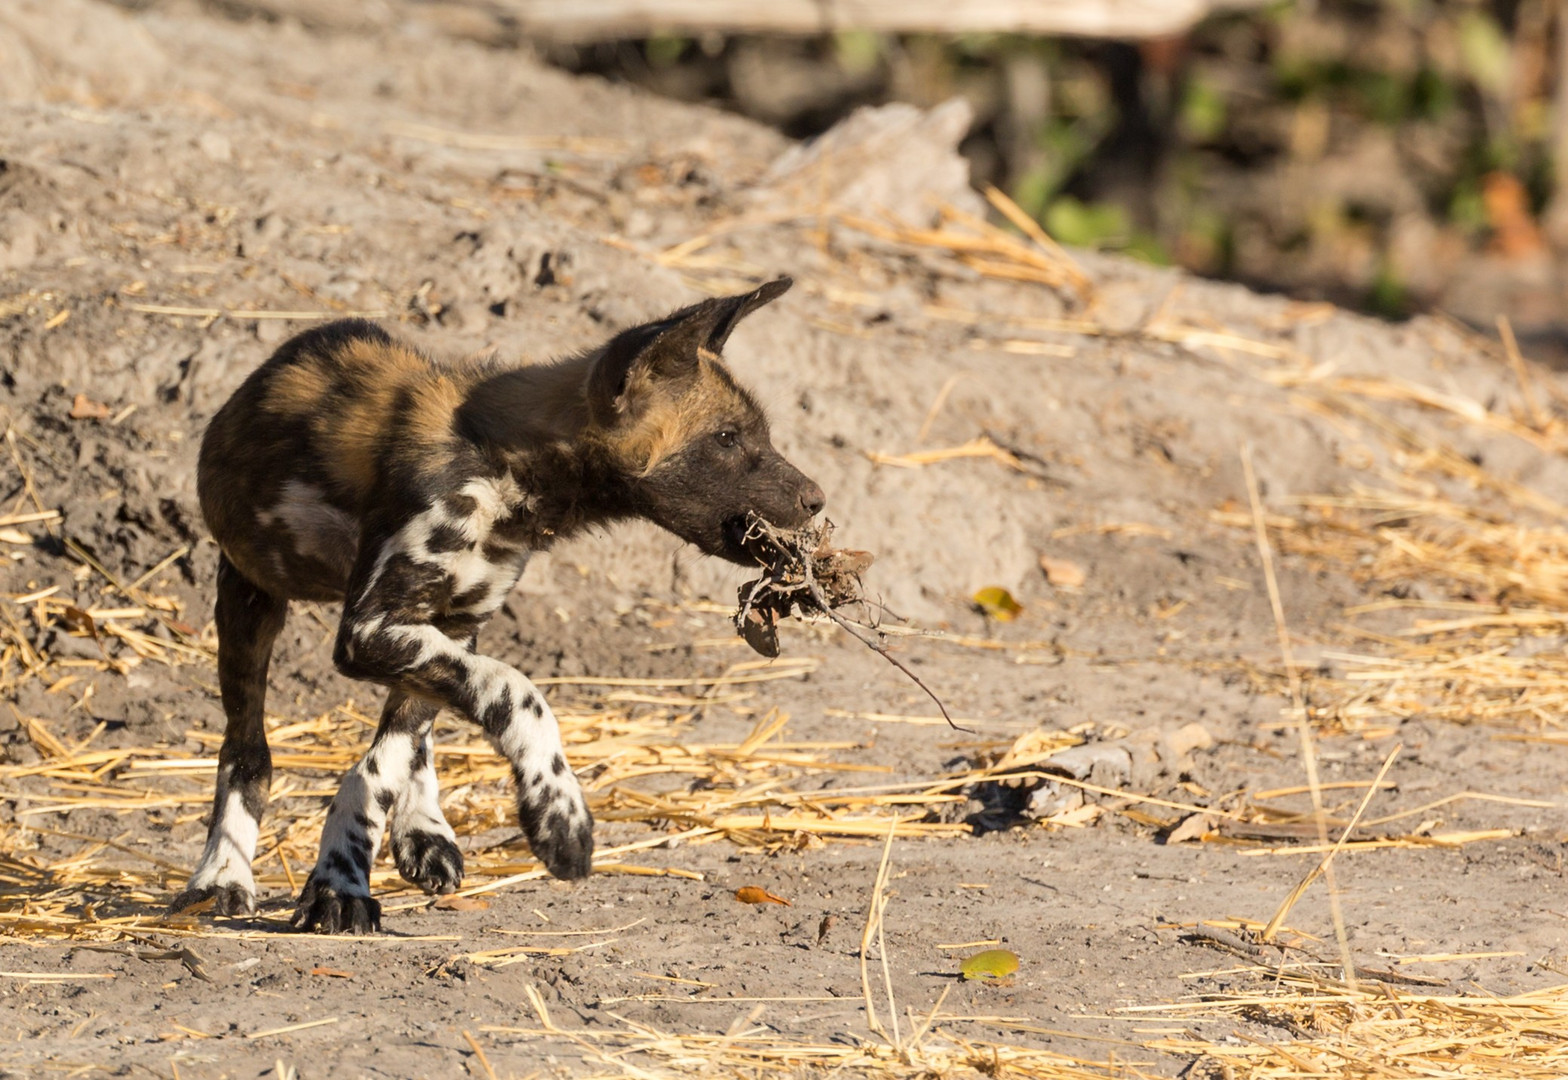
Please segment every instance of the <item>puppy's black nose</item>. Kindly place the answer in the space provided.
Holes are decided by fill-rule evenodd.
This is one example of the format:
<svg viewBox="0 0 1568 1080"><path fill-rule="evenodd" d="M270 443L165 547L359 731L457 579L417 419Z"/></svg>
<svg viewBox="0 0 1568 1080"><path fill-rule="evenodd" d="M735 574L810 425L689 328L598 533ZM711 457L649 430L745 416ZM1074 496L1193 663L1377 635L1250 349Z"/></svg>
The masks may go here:
<svg viewBox="0 0 1568 1080"><path fill-rule="evenodd" d="M808 516L814 516L820 512L825 505L825 495L820 486L813 482L808 480L801 489L798 497L800 506Z"/></svg>

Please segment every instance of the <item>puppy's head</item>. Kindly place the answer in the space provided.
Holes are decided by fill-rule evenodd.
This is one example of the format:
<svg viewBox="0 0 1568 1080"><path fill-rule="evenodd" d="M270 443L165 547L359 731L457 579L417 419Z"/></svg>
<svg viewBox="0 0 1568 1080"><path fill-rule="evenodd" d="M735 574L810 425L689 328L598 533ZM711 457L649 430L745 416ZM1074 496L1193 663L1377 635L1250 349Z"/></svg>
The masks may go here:
<svg viewBox="0 0 1568 1080"><path fill-rule="evenodd" d="M735 379L721 358L724 345L739 320L785 292L793 282L783 277L748 293L703 301L660 320L624 331L605 346L588 377L589 427L621 471L641 514L708 553L749 565L756 561L743 544L749 515L756 515L784 529L802 526L824 507L823 489L787 461L772 445L767 420L758 403Z"/></svg>

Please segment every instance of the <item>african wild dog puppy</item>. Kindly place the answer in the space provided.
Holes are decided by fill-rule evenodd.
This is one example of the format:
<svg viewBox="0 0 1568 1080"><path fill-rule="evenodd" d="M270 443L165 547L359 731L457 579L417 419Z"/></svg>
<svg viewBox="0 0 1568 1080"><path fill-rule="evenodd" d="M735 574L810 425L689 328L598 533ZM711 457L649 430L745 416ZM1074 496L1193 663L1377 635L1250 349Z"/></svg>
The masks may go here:
<svg viewBox="0 0 1568 1080"><path fill-rule="evenodd" d="M438 803L429 732L438 709L448 707L476 722L513 767L521 825L536 856L560 879L582 878L590 871L593 821L576 777L567 766L554 716L538 690L511 665L474 652L475 635L516 583L530 554L594 525L632 517L648 518L706 552L744 563L747 514L794 528L823 508L823 491L773 449L765 416L720 360L719 352L739 320L784 292L792 282L781 278L744 295L711 299L619 334L596 351L545 366L510 366L485 360L439 365L364 320L338 322L298 335L249 377L214 418L202 445L197 486L205 518L220 547L216 616L220 689L227 720L208 839L197 870L171 906L177 910L210 898L219 914L256 910L251 868L272 771L262 716L269 660L290 599L343 601L333 660L342 673L388 686L387 700L369 752L346 776L329 810L318 860L298 900L294 924L326 932L379 930L380 905L368 894L369 870L390 816L391 850L402 877L432 892L451 892L461 883L463 858Z"/></svg>

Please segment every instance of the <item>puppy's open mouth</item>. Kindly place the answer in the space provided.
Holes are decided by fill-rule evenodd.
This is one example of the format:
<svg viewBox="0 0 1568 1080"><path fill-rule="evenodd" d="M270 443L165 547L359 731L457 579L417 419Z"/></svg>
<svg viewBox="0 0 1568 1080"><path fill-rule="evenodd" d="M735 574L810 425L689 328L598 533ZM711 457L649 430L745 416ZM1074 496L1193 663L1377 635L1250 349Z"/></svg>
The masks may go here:
<svg viewBox="0 0 1568 1080"><path fill-rule="evenodd" d="M750 522L746 515L738 515L727 519L722 524L722 531L728 555L736 561L748 564L752 562L763 564L767 562L768 550L759 537L750 535Z"/></svg>

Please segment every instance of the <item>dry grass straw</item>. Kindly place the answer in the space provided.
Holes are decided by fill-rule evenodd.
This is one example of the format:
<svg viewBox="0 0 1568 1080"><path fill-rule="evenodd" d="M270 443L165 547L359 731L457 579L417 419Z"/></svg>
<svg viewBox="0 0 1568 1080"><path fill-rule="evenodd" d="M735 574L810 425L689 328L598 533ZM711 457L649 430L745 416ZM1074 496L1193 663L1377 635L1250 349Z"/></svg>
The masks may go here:
<svg viewBox="0 0 1568 1080"><path fill-rule="evenodd" d="M865 454L874 464L902 468L917 468L964 458L981 458L993 460L1014 471L1025 472L1031 471L1022 459L1012 451L1000 446L987 436L981 436L962 444L951 447L921 451L899 455L870 451Z"/></svg>
<svg viewBox="0 0 1568 1080"><path fill-rule="evenodd" d="M887 1006L893 1030L891 1038L895 1048L902 1043L884 933L887 898L886 890L895 830L889 827L872 889L859 952L861 981L868 1029L887 1040L888 1034L878 1017L870 970L870 953L872 940L876 940L884 982Z"/></svg>
<svg viewBox="0 0 1568 1080"><path fill-rule="evenodd" d="M564 1027L555 1020L537 988L527 984L523 991L538 1023L536 1027L484 1027L486 1033L518 1037L536 1048L541 1040L570 1042L582 1051L585 1063L603 1066L616 1075L643 1078L666 1075L742 1075L754 1078L853 1075L899 1080L935 1077L1019 1077L1025 1080L1101 1080L1108 1077L1144 1077L1151 1075L1128 1063L1091 1061L1047 1050L965 1038L952 1031L967 1018L942 1018L942 1009L953 986L948 985L918 1023L911 1014L912 1029L907 1038L901 1032L884 935L888 877L896 830L888 829L870 893L860 949L860 966L868 1038L847 1032L825 1042L785 1035L776 1025L759 1022L770 1003L839 1000L819 997L793 998L663 999L752 1006L736 1016L723 1033L671 1032L605 1009L602 1014L620 1026ZM869 957L873 939L877 943L891 1031L880 1021ZM1027 1031L1048 1032L1028 1025L1016 1025ZM480 1047L465 1033L477 1054Z"/></svg>
<svg viewBox="0 0 1568 1080"><path fill-rule="evenodd" d="M1261 985L1255 993L1225 993L1175 1005L1132 1007L1121 1012L1159 1015L1185 1023L1196 1017L1231 1017L1273 1029L1266 1038L1240 1032L1238 1039L1221 1042L1183 1036L1152 1043L1151 1048L1171 1053L1199 1055L1190 1076L1224 1076L1236 1080L1291 1080L1310 1077L1334 1080L1401 1080L1405 1078L1474 1077L1489 1080L1548 1080L1568 1075L1568 985L1511 996L1414 991L1410 988L1365 981L1356 986L1301 969L1270 969L1252 968Z"/></svg>
<svg viewBox="0 0 1568 1080"><path fill-rule="evenodd" d="M955 262L969 272L995 280L1043 285L1061 294L1080 307L1094 302L1094 283L1069 254L1003 192L991 186L984 192L992 207L1019 230L1018 234L946 203L936 208L937 224L933 227L916 227L889 215L870 217L829 206L745 215L715 223L699 234L651 255L658 264L683 272L697 286L716 293L730 290L762 274L764 268L749 261L731 241L745 232L766 226L810 230L823 247L829 227L856 234L860 247L867 237L900 252L925 255ZM824 328L852 335L860 333L854 327L815 319ZM865 295L853 289L827 287L829 294L847 299ZM1013 351L1033 352L1038 343L1016 342ZM1048 349L1049 355L1066 355ZM626 248L625 241L611 241Z"/></svg>
<svg viewBox="0 0 1568 1080"><path fill-rule="evenodd" d="M1342 495L1305 497L1295 501L1296 514L1273 513L1267 525L1277 547L1292 556L1349 567L1352 576L1386 597L1349 608L1342 632L1354 646L1324 653L1333 673L1305 675L1310 712L1318 728L1371 734L1414 716L1499 728L1511 737L1561 739L1568 696L1568 657L1550 643L1568 630L1568 532L1530 505L1479 509L1425 484L1420 491L1358 488Z"/></svg>
<svg viewBox="0 0 1568 1080"><path fill-rule="evenodd" d="M854 741L799 741L788 738L786 713L762 710L749 734L734 742L697 740L690 735L691 722L720 697L735 707L758 682L798 678L816 667L807 660L735 663L718 674L658 679L559 679L554 697L570 762L584 781L596 818L606 826L639 829L597 852L597 872L702 878L694 870L643 864L650 853L677 845L725 842L761 850L800 849L832 841L963 835L969 828L932 812L964 799L964 789L991 774L983 768L914 782L859 785L823 790L800 781L833 773L884 773L885 767L840 759L862 746ZM191 728L184 746L105 744L103 724L81 740L61 737L61 721L30 716L13 712L38 753L35 763L0 765L0 797L19 800L14 819L0 837L0 939L35 942L113 940L140 928L187 935L220 932L191 917L163 917L160 906L189 868L144 846L145 822L190 829L207 811L221 732ZM269 737L276 771L256 864L258 886L277 906L296 894L316 852L327 804L342 773L367 749L376 721L351 703L307 719L270 718ZM437 724L436 749L446 814L469 851L467 896L546 876L516 835L508 767L468 725L444 716ZM372 873L372 886L391 911L428 903L384 859ZM125 819L124 836L96 821L88 834L72 828L73 816L87 811ZM528 946L479 958L486 963L562 947ZM661 705L643 704L657 690Z"/></svg>
<svg viewBox="0 0 1568 1080"><path fill-rule="evenodd" d="M1053 1051L964 1037L953 1030L959 1022L940 1017L941 1000L900 1046L874 1037L841 1036L830 1041L794 1038L761 1021L767 1002L758 1002L721 1033L670 1031L606 1010L608 1023L568 1028L556 1022L537 989L529 984L524 992L539 1023L528 1027L484 1027L481 1031L528 1040L568 1041L581 1049L585 1061L609 1070L605 1075L637 1077L697 1074L746 1077L867 1076L896 1080L938 1077L1017 1077L1021 1080L1104 1080L1108 1077L1141 1078L1152 1074L1125 1062L1097 1062Z"/></svg>
<svg viewBox="0 0 1568 1080"><path fill-rule="evenodd" d="M1344 927L1343 916L1332 876L1332 861L1345 847L1349 838L1361 821L1367 808L1403 747L1397 745L1388 755L1376 778L1368 787L1352 819L1345 827L1337 841L1294 887L1258 936L1262 942L1269 943L1274 940L1290 911L1317 878L1322 875L1328 879L1336 939L1340 949L1343 974L1348 984L1355 986L1354 965ZM1314 781L1313 790L1316 811L1313 816L1321 834L1326 832L1320 791ZM1310 731L1303 716L1301 725L1306 737L1310 739Z"/></svg>
<svg viewBox="0 0 1568 1080"><path fill-rule="evenodd" d="M1327 832L1314 737L1305 709L1265 523L1265 518L1250 448L1242 448L1241 459L1254 528L1254 536L1263 570L1280 649L1290 691L1292 714L1296 721L1313 809L1312 818L1318 829L1320 844L1327 844ZM1319 865L1321 872L1326 875L1334 926L1348 978L1354 977L1338 894L1331 867L1332 855L1327 855ZM1271 942L1292 906L1316 877L1318 870L1308 875L1288 897L1263 931L1262 941ZM1368 796L1377 789L1375 784L1368 790ZM1341 841L1350 834L1348 827Z"/></svg>
<svg viewBox="0 0 1568 1080"><path fill-rule="evenodd" d="M951 256L961 265L986 277L1045 285L1088 303L1094 293L1089 279L1069 256L1036 226L1033 233L1042 239L1030 243L984 220L947 205L939 210L939 224L934 228L919 228L891 219L878 220L851 213L837 213L832 220L837 224L899 248L934 250ZM992 189L992 200L1008 200L1001 192Z"/></svg>

